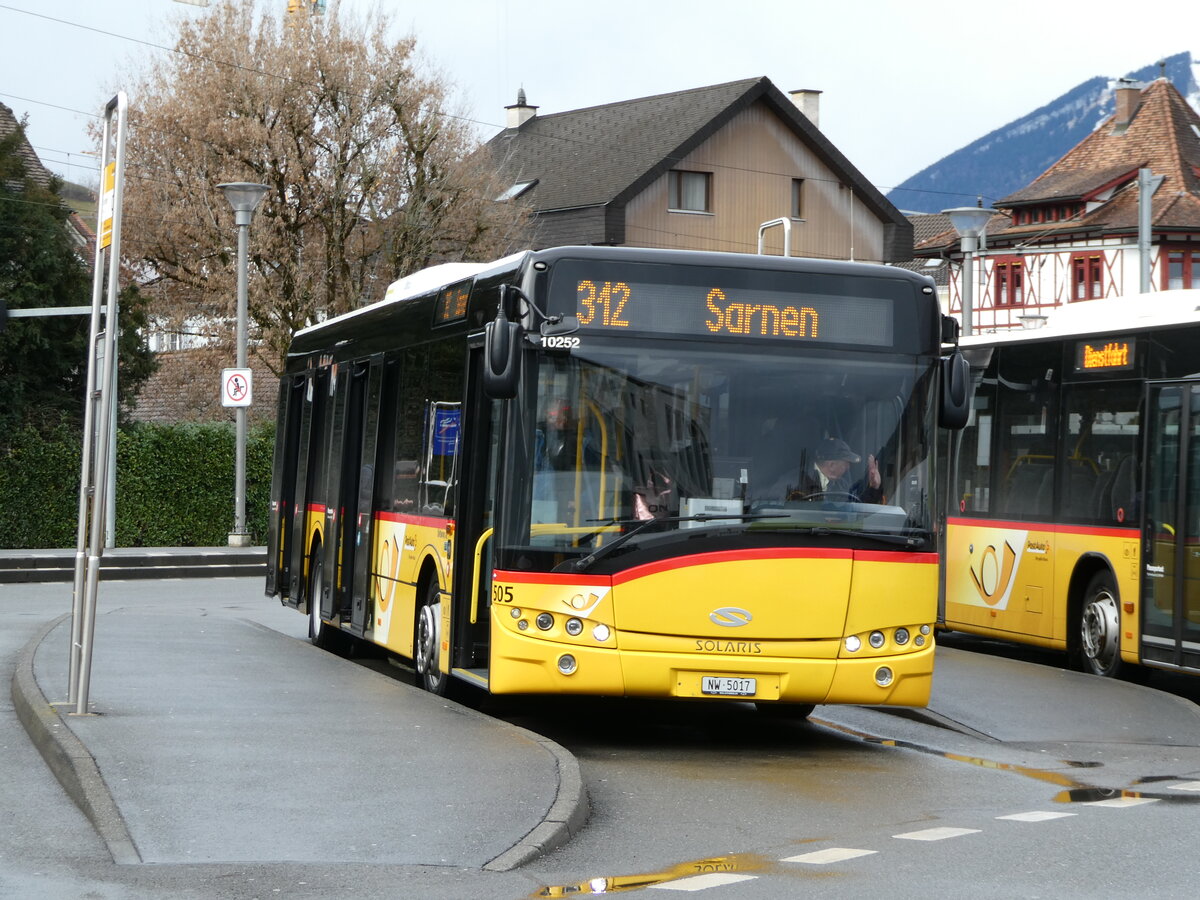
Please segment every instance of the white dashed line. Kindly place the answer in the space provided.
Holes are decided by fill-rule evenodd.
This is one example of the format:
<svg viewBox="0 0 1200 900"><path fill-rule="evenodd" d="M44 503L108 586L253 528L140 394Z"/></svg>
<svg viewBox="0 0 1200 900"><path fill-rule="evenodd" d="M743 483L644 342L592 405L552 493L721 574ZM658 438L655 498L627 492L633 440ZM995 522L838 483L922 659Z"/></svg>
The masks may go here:
<svg viewBox="0 0 1200 900"><path fill-rule="evenodd" d="M1041 811L1032 811L1022 813L1000 816L995 817L999 820L1008 820L1024 822L1039 822L1078 815L1076 813Z"/></svg>
<svg viewBox="0 0 1200 900"><path fill-rule="evenodd" d="M1099 801L1089 802L1081 805L1097 807L1124 808L1157 802L1157 798L1135 797L1122 797Z"/></svg>
<svg viewBox="0 0 1200 900"><path fill-rule="evenodd" d="M1200 790L1200 781L1190 781L1169 786L1171 790L1196 792Z"/></svg>
<svg viewBox="0 0 1200 900"><path fill-rule="evenodd" d="M668 882L650 885L648 889L653 889L692 892L754 879L758 876L727 873L708 873Z"/></svg>
<svg viewBox="0 0 1200 900"><path fill-rule="evenodd" d="M897 839L924 841L937 841L981 832L978 829L955 828L949 827L940 827L893 835Z"/></svg>
<svg viewBox="0 0 1200 900"><path fill-rule="evenodd" d="M829 848L822 850L782 859L781 862L786 862L812 864L826 864L838 862L873 854L879 852L874 850L843 848Z"/></svg>

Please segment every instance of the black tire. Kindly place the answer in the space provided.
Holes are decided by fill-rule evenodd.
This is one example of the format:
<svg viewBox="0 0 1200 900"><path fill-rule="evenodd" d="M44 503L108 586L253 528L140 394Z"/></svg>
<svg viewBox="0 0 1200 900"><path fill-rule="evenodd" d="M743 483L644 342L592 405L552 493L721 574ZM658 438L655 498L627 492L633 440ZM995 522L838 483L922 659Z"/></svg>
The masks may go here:
<svg viewBox="0 0 1200 900"><path fill-rule="evenodd" d="M1105 570L1092 575L1085 590L1075 626L1076 634L1075 662L1081 671L1103 677L1116 677L1122 670L1122 661L1120 655L1120 609L1116 587L1111 573Z"/></svg>
<svg viewBox="0 0 1200 900"><path fill-rule="evenodd" d="M415 625L414 648L414 657L415 667L425 689L438 696L448 696L450 676L440 670L440 641L441 607L437 582L432 579L427 584Z"/></svg>
<svg viewBox="0 0 1200 900"><path fill-rule="evenodd" d="M331 650L336 647L339 632L323 623L320 616L321 596L324 586L323 557L320 544L316 544L310 556L308 590L309 627L308 632L310 643L322 649Z"/></svg>
<svg viewBox="0 0 1200 900"><path fill-rule="evenodd" d="M801 721L807 720L815 708L815 704L776 702L756 702L755 707L759 714L767 719Z"/></svg>

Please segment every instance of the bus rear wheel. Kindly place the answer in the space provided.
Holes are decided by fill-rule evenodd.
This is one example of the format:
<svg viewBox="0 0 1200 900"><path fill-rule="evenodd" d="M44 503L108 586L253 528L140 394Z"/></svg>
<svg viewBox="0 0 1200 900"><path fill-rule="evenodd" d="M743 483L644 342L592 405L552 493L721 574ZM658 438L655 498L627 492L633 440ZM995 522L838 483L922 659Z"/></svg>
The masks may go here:
<svg viewBox="0 0 1200 900"><path fill-rule="evenodd" d="M309 560L308 598L309 620L308 636L312 644L323 649L331 649L332 630L324 625L320 616L321 596L324 588L323 567L323 556L319 542L314 547Z"/></svg>
<svg viewBox="0 0 1200 900"><path fill-rule="evenodd" d="M417 618L414 651L416 669L426 690L438 696L446 696L449 678L447 674L441 671L440 664L441 601L436 581L431 580L427 586L422 604Z"/></svg>
<svg viewBox="0 0 1200 900"><path fill-rule="evenodd" d="M1111 574L1103 570L1092 576L1086 588L1079 616L1077 658L1079 666L1083 671L1104 677L1114 677L1121 671L1120 642L1120 613L1116 590Z"/></svg>

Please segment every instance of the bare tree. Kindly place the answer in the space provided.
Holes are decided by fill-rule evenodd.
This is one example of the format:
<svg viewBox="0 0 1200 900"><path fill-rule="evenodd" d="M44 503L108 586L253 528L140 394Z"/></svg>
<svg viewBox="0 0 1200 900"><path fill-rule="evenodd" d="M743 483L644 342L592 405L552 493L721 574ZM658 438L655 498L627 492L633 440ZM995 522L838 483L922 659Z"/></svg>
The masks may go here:
<svg viewBox="0 0 1200 900"><path fill-rule="evenodd" d="M293 333L305 325L381 298L391 280L435 262L488 259L508 252L524 242L528 213L518 204L495 202L502 189L467 119L448 113L448 81L418 58L415 38L391 39L392 25L381 13L360 21L337 14L280 16L249 3L226 0L200 18L180 23L173 53L149 65L131 86L127 189L124 202L127 253L152 285L158 283L152 313L169 321L228 325L235 313L235 230L230 208L216 184L231 181L261 182L270 188L250 227L250 322L258 356L278 373ZM219 327L207 336L218 345L232 343L231 328Z"/></svg>

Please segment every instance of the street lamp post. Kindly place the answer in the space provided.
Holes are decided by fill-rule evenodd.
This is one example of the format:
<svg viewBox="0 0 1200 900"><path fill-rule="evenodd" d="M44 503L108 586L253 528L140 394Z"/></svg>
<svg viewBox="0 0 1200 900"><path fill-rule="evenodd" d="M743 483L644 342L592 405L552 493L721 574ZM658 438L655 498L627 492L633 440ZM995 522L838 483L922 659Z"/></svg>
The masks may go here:
<svg viewBox="0 0 1200 900"><path fill-rule="evenodd" d="M243 370L247 365L247 305L248 229L255 210L269 189L268 185L238 182L218 184L235 213L235 223L238 229L236 353L236 367ZM236 410L235 489L234 529L229 535L229 546L246 546L250 540L246 525L245 503L246 457L246 407L240 405Z"/></svg>
<svg viewBox="0 0 1200 900"><path fill-rule="evenodd" d="M962 279L961 295L962 299L962 334L969 337L972 333L974 278L973 266L975 253L979 250L979 240L985 231L989 220L998 211L990 208L983 208L978 207L962 207L943 210L941 214L948 215L960 239L960 248L963 254Z"/></svg>

